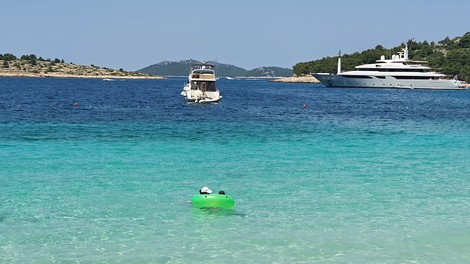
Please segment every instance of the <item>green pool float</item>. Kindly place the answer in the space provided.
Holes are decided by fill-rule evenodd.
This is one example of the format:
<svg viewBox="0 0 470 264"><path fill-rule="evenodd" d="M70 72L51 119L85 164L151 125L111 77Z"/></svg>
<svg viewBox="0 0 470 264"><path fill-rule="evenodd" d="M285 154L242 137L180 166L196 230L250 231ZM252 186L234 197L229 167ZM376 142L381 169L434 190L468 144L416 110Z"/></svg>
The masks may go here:
<svg viewBox="0 0 470 264"><path fill-rule="evenodd" d="M192 199L191 201L194 206L199 208L210 207L217 207L221 208L230 209L234 207L235 203L234 199L230 196L223 194L199 194L197 195L193 195Z"/></svg>

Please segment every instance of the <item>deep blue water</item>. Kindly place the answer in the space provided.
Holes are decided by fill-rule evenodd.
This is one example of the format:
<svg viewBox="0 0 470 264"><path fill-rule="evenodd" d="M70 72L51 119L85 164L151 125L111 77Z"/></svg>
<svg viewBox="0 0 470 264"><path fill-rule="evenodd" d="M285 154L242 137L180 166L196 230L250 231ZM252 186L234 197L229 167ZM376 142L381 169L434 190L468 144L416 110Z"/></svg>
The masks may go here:
<svg viewBox="0 0 470 264"><path fill-rule="evenodd" d="M334 89L312 84L286 84L255 80L218 80L218 86L224 98L219 104L203 105L187 104L179 95L186 79L105 81L97 79L0 78L0 262L17 263L83 262L138 263L315 263L469 263L470 231L470 91L377 90L373 89ZM235 211L194 209L188 202L193 194L205 184L215 190L223 189L236 199Z"/></svg>

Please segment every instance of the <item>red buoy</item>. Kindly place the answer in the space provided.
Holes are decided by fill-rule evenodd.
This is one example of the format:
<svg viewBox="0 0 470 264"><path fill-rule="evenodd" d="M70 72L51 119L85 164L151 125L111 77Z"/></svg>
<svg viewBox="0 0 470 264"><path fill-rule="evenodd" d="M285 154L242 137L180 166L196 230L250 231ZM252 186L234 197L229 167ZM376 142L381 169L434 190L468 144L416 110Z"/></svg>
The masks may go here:
<svg viewBox="0 0 470 264"><path fill-rule="evenodd" d="M74 105L76 108L78 106L78 102L75 102Z"/></svg>

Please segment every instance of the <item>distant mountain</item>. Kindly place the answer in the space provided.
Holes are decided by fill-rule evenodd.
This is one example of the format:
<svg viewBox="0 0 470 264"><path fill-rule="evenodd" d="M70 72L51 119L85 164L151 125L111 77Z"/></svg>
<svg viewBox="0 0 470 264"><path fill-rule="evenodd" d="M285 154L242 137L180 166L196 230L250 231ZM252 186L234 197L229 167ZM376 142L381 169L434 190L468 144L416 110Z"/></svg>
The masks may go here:
<svg viewBox="0 0 470 264"><path fill-rule="evenodd" d="M293 75L292 69L276 67L261 67L251 70L247 70L233 65L214 62L205 62L207 63L215 65L217 76L222 77L288 77ZM185 60L176 62L174 61L164 61L144 68L137 71L139 73L162 76L188 76L190 67L192 64L203 63L199 61L190 59L192 60Z"/></svg>

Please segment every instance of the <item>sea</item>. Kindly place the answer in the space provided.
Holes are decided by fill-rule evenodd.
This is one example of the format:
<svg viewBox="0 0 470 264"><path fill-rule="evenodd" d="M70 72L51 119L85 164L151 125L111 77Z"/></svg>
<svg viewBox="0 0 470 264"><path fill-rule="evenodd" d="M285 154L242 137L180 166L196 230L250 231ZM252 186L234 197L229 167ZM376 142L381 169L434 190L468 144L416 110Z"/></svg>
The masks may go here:
<svg viewBox="0 0 470 264"><path fill-rule="evenodd" d="M11 78L0 78L0 263L470 263L470 90L459 91L326 88L319 84L294 84L269 82L265 79L221 79L216 83L224 99L216 104L193 104L185 102L180 95L186 79L170 78L162 80L120 80L48 78ZM236 200L234 209L196 208L189 201L204 185L216 192L222 190Z"/></svg>

